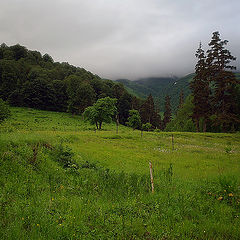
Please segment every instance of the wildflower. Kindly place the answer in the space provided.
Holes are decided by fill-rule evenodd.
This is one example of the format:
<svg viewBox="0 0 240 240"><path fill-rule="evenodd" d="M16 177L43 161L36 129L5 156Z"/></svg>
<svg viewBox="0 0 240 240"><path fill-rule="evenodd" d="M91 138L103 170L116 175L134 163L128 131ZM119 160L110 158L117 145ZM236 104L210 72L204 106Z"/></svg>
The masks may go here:
<svg viewBox="0 0 240 240"><path fill-rule="evenodd" d="M22 220L24 220L24 217L22 217Z"/></svg>
<svg viewBox="0 0 240 240"><path fill-rule="evenodd" d="M223 197L221 196L217 199L219 200L223 200Z"/></svg>
<svg viewBox="0 0 240 240"><path fill-rule="evenodd" d="M54 200L53 196L51 200L54 201Z"/></svg>
<svg viewBox="0 0 240 240"><path fill-rule="evenodd" d="M209 192L208 191L208 195L211 195L213 193Z"/></svg>
<svg viewBox="0 0 240 240"><path fill-rule="evenodd" d="M35 225L38 227L40 227L40 225L38 224Z"/></svg>
<svg viewBox="0 0 240 240"><path fill-rule="evenodd" d="M223 191L226 192L226 190Z"/></svg>
<svg viewBox="0 0 240 240"><path fill-rule="evenodd" d="M229 195L229 197L233 197L233 193L229 193L228 197Z"/></svg>

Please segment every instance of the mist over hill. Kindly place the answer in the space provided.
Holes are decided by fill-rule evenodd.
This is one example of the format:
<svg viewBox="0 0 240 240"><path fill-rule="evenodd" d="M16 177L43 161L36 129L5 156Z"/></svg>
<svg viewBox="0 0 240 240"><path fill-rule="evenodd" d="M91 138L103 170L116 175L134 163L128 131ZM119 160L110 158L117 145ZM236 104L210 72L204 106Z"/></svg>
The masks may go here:
<svg viewBox="0 0 240 240"><path fill-rule="evenodd" d="M193 79L194 73L185 76L181 78L175 77L154 77L144 78L133 81L126 79L119 79L115 81L122 83L129 92L134 95L141 98L146 98L150 93L154 98L156 103L160 109L161 112L164 111L164 102L165 96L169 95L171 98L171 103L173 112L176 112L179 100L179 96L181 91L183 91L185 97L190 94L189 83Z"/></svg>

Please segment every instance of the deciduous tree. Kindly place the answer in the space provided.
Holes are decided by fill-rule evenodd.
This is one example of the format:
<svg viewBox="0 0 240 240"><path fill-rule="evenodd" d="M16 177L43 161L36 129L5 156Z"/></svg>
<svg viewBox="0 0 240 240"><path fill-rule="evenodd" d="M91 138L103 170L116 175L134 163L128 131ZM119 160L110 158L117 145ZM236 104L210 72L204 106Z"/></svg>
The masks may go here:
<svg viewBox="0 0 240 240"><path fill-rule="evenodd" d="M133 128L133 130L136 129L140 129L141 127L141 118L139 112L136 110L129 110L129 115L127 124L128 126Z"/></svg>
<svg viewBox="0 0 240 240"><path fill-rule="evenodd" d="M93 106L87 107L83 114L85 120L89 120L91 124L95 124L97 129L101 130L102 126L102 123L105 122L110 123L112 119L116 114L117 110L116 105L116 101L118 100L108 97L104 97L106 98L98 99L97 101Z"/></svg>

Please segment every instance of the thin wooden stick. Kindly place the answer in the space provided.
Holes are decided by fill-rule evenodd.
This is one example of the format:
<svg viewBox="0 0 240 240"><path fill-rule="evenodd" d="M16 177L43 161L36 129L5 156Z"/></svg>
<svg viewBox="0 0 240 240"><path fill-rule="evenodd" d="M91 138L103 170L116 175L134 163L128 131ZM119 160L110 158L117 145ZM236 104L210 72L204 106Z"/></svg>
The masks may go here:
<svg viewBox="0 0 240 240"><path fill-rule="evenodd" d="M154 193L154 188L153 177L152 168L152 164L153 163L149 162L150 172L151 181L152 193Z"/></svg>

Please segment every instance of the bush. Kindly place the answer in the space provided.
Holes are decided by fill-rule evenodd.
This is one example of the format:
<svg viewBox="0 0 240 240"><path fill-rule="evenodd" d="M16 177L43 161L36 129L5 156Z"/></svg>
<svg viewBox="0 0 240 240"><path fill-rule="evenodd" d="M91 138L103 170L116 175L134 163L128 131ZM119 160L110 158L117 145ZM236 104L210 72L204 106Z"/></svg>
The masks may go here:
<svg viewBox="0 0 240 240"><path fill-rule="evenodd" d="M78 165L73 158L74 156L74 154L71 149L67 146L66 147L61 144L57 146L56 146L52 153L53 159L57 162L64 168L69 168L78 169L79 167Z"/></svg>

